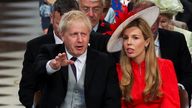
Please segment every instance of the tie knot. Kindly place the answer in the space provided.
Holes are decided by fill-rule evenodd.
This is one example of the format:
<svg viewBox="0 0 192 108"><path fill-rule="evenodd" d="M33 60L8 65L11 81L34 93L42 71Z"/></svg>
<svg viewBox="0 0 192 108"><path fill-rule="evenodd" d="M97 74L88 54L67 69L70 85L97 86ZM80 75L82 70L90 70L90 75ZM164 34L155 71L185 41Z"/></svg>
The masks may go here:
<svg viewBox="0 0 192 108"><path fill-rule="evenodd" d="M76 61L78 59L75 57L73 57L69 60Z"/></svg>

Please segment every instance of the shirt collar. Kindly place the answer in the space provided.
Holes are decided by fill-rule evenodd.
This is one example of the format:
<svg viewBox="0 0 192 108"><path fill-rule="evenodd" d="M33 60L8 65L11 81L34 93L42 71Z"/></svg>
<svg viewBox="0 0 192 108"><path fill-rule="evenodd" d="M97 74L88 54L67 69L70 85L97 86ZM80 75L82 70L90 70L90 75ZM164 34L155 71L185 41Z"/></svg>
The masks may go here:
<svg viewBox="0 0 192 108"><path fill-rule="evenodd" d="M93 28L94 31L97 32L99 24L100 23L96 24Z"/></svg>
<svg viewBox="0 0 192 108"><path fill-rule="evenodd" d="M157 36L154 42L155 46L158 47L160 46L159 41L159 34L157 34Z"/></svg>
<svg viewBox="0 0 192 108"><path fill-rule="evenodd" d="M82 63L85 63L87 56L87 49L83 54L77 57L77 60ZM65 47L66 51L66 54L68 59L71 59L73 56L68 52L66 48Z"/></svg>

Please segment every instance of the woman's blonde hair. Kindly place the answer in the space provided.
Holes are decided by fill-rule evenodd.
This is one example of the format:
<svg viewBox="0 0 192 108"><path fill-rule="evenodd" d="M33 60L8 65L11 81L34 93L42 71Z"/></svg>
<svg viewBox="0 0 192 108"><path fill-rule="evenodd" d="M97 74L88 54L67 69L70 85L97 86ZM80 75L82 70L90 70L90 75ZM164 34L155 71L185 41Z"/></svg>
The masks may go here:
<svg viewBox="0 0 192 108"><path fill-rule="evenodd" d="M156 60L154 41L153 34L149 26L146 21L140 18L138 18L128 24L124 29L122 32L122 34L125 30L126 29L132 27L138 27L142 32L145 40L149 39L149 44L146 48L145 62L146 68L145 81L146 85L144 90L143 93L144 100L145 102L149 102L160 98L162 94L159 89L160 89L161 83L161 79L158 67L157 58ZM127 57L125 52L122 48L121 52L120 61L121 68L123 73L121 83L120 81L120 86L122 91L123 99L125 99L125 101L130 102L132 101L131 95L131 91L133 84L134 79L133 72L131 65L130 58Z"/></svg>

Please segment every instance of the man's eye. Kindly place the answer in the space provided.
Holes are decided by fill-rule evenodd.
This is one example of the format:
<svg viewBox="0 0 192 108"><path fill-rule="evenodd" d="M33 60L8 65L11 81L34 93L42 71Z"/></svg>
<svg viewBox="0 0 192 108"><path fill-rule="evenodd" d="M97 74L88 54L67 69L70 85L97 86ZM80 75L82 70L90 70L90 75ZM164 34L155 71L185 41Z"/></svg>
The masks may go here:
<svg viewBox="0 0 192 108"><path fill-rule="evenodd" d="M97 11L101 8L93 8L94 11Z"/></svg>
<svg viewBox="0 0 192 108"><path fill-rule="evenodd" d="M83 11L88 12L89 8L85 7L81 9L83 9Z"/></svg>
<svg viewBox="0 0 192 108"><path fill-rule="evenodd" d="M86 37L88 35L85 33L81 33L82 38L83 37Z"/></svg>
<svg viewBox="0 0 192 108"><path fill-rule="evenodd" d="M127 40L129 38L127 36L123 36L123 40Z"/></svg>
<svg viewBox="0 0 192 108"><path fill-rule="evenodd" d="M69 35L73 37L77 36L77 33L72 33Z"/></svg>

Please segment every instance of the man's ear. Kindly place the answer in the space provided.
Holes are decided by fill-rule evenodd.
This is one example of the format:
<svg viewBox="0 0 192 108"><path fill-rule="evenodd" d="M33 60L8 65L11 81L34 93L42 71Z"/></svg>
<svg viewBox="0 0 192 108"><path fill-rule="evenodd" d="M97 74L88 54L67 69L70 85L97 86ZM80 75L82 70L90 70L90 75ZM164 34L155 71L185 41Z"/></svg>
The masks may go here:
<svg viewBox="0 0 192 108"><path fill-rule="evenodd" d="M59 35L62 41L64 42L64 35L65 35L63 31L59 32Z"/></svg>

